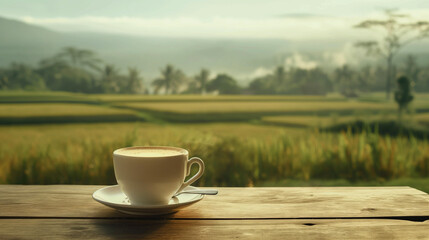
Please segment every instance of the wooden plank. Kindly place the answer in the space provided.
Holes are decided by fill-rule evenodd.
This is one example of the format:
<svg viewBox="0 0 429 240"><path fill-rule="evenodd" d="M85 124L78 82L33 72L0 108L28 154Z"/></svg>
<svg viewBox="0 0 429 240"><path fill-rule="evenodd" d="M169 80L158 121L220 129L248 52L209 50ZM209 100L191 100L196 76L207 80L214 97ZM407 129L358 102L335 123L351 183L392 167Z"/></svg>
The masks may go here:
<svg viewBox="0 0 429 240"><path fill-rule="evenodd" d="M0 239L94 239L227 239L310 239L408 239L429 239L429 222L415 222L399 220L374 219L368 220L164 220L151 220L103 219L0 219Z"/></svg>
<svg viewBox="0 0 429 240"><path fill-rule="evenodd" d="M429 195L425 193L409 187L323 187L317 188L312 187L308 188L218 188L219 192L218 196L207 196L201 201L173 215L169 215L162 218L219 219L227 219L236 218L241 219L264 218L347 218L407 216L429 216ZM0 185L0 217L50 217L101 218L130 218L130 216L120 213L97 202L92 199L92 193L103 186L52 185L34 186L10 185Z"/></svg>

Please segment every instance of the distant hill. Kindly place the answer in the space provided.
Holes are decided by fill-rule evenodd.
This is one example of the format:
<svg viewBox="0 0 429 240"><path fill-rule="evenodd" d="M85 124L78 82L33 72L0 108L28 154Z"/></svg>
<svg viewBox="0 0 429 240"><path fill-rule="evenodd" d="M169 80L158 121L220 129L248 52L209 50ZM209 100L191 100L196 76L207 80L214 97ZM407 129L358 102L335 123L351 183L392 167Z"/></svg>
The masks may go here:
<svg viewBox="0 0 429 240"><path fill-rule="evenodd" d="M5 66L14 61L36 65L39 60L53 55L66 46L71 46L94 50L107 63L115 64L124 71L130 66L139 68L146 79L150 81L159 74L159 69L169 62L182 69L189 75L195 74L200 68L205 67L214 72L225 72L233 75L243 80L257 69L262 67L270 68L282 63L285 58L295 52L303 53L317 60L321 56L328 51L341 49L346 42L332 41L321 41L293 42L275 39L196 39L141 37L122 35L113 35L97 33L65 33L53 31L37 26L10 19L0 18L0 66ZM415 45L414 49L422 55L426 62L429 61L427 44ZM330 63L320 61L322 65Z"/></svg>
<svg viewBox="0 0 429 240"><path fill-rule="evenodd" d="M57 50L56 47L61 46L64 39L61 34L36 26L27 24L19 21L2 18L0 16L0 66L8 64L12 61L20 61L28 63L34 63L42 57L48 56Z"/></svg>
<svg viewBox="0 0 429 240"><path fill-rule="evenodd" d="M112 63L124 69L129 66L135 66L142 70L144 76L151 78L157 75L161 67L168 63L172 63L190 74L196 73L200 68L205 67L217 72L226 72L238 75L250 72L259 67L263 66L270 67L280 63L281 56L287 51L288 43L284 40L220 39L197 39L142 37L93 33L59 33L41 27L3 18L0 19L0 66L5 66L14 61L36 65L40 59L51 56L59 51L62 47L69 46L90 49L98 53L101 58L108 63Z"/></svg>
<svg viewBox="0 0 429 240"><path fill-rule="evenodd" d="M274 66L282 53L286 52L287 42L283 40L253 40L241 39L237 40L219 39L194 39L172 38L141 37L87 33L71 34L67 44L74 46L79 46L95 50L99 53L102 58L113 62L118 65L123 67L130 66L136 66L148 75L154 77L159 74L159 69L168 63L172 63L182 69L189 74L195 74L200 68L205 67L217 72L227 72L232 74L239 75L245 72L250 72L261 66Z"/></svg>
<svg viewBox="0 0 429 240"><path fill-rule="evenodd" d="M16 20L12 20L0 17L0 28L1 32L0 37L0 46L19 46L23 44L32 44L36 46L41 43L46 44L52 43L54 41L59 40L60 34L44 28L42 27L27 24Z"/></svg>

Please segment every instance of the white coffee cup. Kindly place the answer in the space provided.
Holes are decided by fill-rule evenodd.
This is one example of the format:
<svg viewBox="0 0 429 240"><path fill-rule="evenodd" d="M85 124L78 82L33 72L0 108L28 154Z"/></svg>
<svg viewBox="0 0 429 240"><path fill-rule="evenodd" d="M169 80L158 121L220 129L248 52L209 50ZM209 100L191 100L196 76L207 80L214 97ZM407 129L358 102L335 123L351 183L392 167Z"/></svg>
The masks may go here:
<svg viewBox="0 0 429 240"><path fill-rule="evenodd" d="M155 147L131 147L114 150L113 157L114 168L116 179L121 189L133 205L161 205L168 204L173 195L191 184L201 177L204 172L204 163L200 158L194 157L188 160L188 151L182 148L154 146ZM185 183L185 177L190 175L191 165L195 163L199 164L199 171Z"/></svg>

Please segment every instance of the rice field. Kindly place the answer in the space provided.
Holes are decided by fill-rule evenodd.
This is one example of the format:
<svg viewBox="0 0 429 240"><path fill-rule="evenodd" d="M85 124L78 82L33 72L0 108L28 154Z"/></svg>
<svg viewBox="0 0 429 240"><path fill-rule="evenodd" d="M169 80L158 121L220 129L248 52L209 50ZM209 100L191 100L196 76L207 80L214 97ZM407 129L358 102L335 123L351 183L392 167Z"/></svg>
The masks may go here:
<svg viewBox="0 0 429 240"><path fill-rule="evenodd" d="M236 101L241 102L245 101L246 102L250 101L251 102L260 101L264 102L269 101L306 101L304 102L322 101L326 102L327 101L343 101L346 99L344 97L336 95L330 96L303 96L297 95L293 96L275 95L258 95L254 96L240 95L129 95L123 94L125 95L94 94L96 95L91 95L91 99L103 102L107 102L111 103L118 102L227 102L229 101L234 102Z"/></svg>
<svg viewBox="0 0 429 240"><path fill-rule="evenodd" d="M0 118L5 117L40 117L63 116L65 117L70 116L86 116L109 115L128 115L135 114L135 112L130 110L118 109L103 106L80 104L74 104L52 103L27 103L25 104L0 104Z"/></svg>
<svg viewBox="0 0 429 240"><path fill-rule="evenodd" d="M93 98L86 94L82 94L63 92L39 92L17 91L0 91L0 103L40 103L44 102L61 103L69 102L70 103L80 103L78 102L87 103L96 103L96 99Z"/></svg>
<svg viewBox="0 0 429 240"><path fill-rule="evenodd" d="M0 104L0 124L38 124L59 123L82 122L106 122L129 121L141 121L145 119L136 112L131 110L113 108L105 105L100 105L77 103L6 103Z"/></svg>
<svg viewBox="0 0 429 240"><path fill-rule="evenodd" d="M284 186L297 182L328 184L338 181L345 181L350 185L367 183L382 184L403 179L418 179L420 188L422 181L429 181L429 144L427 139L382 136L368 131L355 134L348 132L335 133L319 132L316 128L362 119L396 119L396 104L385 102L378 94L362 100L347 100L338 96L195 96L189 95L177 96L95 95L60 93L0 93L0 183L37 184L65 183L84 184L115 184L111 155L114 149L134 145L173 145L189 149L192 156L201 156L207 163L206 175L197 183L202 186ZM425 109L429 107L429 96L417 96L414 108L420 111L406 116L406 121L428 124L429 116Z"/></svg>
<svg viewBox="0 0 429 240"><path fill-rule="evenodd" d="M294 127L320 127L325 128L333 125L342 124L358 121L370 122L371 121L384 121L388 120L395 121L399 118L396 114L380 114L362 113L360 114L346 115L344 116L336 114L332 114L329 116L319 116L315 115L311 116L296 116L292 115L274 116L270 116L262 117L262 122L265 123L274 125ZM403 120L409 123L429 125L429 113L424 113L422 114L414 114L411 116L404 116Z"/></svg>
<svg viewBox="0 0 429 240"><path fill-rule="evenodd" d="M334 125L334 124L351 122L362 118L355 116L340 116L336 115L330 116L291 116L285 115L287 116L270 116L262 118L262 122L270 124L286 126L305 127L326 127L330 125Z"/></svg>
<svg viewBox="0 0 429 240"><path fill-rule="evenodd" d="M134 134L142 141L152 141L158 144L165 144L169 141L175 141L179 142L183 139L200 135L221 138L237 137L244 140L255 139L260 139L266 141L270 141L282 134L295 135L302 134L303 130L299 129L241 123L220 123L198 124L159 124L140 122L123 122L119 123L89 123L55 124L27 125L0 126L0 140L3 144L0 147L0 153L10 149L13 151L20 146L24 146L33 144L40 145L54 145L58 143L71 144L79 144L83 141L99 142L100 144L113 142L117 140L125 139L127 135ZM28 139L32 139L30 143L26 143Z"/></svg>
<svg viewBox="0 0 429 240"><path fill-rule="evenodd" d="M189 130L167 126L156 127L146 124L131 126L101 126L82 125L80 131L74 131L71 125L58 136L56 133L62 126L52 127L44 126L34 132L27 132L23 129L9 129L16 132L13 140L1 146L1 183L46 184L60 183L69 184L115 184L111 155L114 149L126 146L139 145L172 145L189 149L191 156L201 156L206 161L206 174L197 184L204 186L253 186L269 181L282 181L286 179L307 180L319 180L344 179L351 182L358 181L387 181L400 178L429 178L429 154L428 141L415 139L383 137L377 134L366 132L358 134L345 133L335 134L312 131L301 134L292 134L280 131L266 139L257 135L243 137L219 135L214 131L210 133L195 129ZM2 141L8 138L9 132L2 132ZM32 142L23 140L33 136ZM123 130L120 134L118 130Z"/></svg>
<svg viewBox="0 0 429 240"><path fill-rule="evenodd" d="M147 110L163 112L168 112L189 114L196 113L246 113L250 112L261 113L281 113L300 112L305 113L329 111L356 111L363 110L367 111L378 110L395 110L396 106L392 103L373 103L367 102L345 101L332 103L319 101L309 102L295 101L291 102L279 101L264 101L260 102L244 101L230 101L220 102L215 102L151 102L147 103L139 102L134 102L122 103L115 105L140 110Z"/></svg>

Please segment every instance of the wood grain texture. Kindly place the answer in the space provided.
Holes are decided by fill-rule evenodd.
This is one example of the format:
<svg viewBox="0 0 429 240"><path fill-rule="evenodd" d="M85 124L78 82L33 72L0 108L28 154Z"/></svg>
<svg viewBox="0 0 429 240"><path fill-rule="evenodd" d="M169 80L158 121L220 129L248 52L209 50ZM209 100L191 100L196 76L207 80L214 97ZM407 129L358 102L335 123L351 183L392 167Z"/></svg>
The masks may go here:
<svg viewBox="0 0 429 240"><path fill-rule="evenodd" d="M387 239L391 240L398 239L429 239L429 222L415 222L399 220L283 220L224 220L220 221L214 220L163 220L95 219L64 219L60 220L46 219L0 219L0 239L6 240L11 239L119 239Z"/></svg>
<svg viewBox="0 0 429 240"><path fill-rule="evenodd" d="M207 196L201 201L172 215L163 216L162 219L242 219L267 218L271 219L306 218L347 218L407 216L429 216L429 195L425 193L409 187L306 187L304 188L218 188L219 192L218 196ZM132 216L120 213L97 202L92 199L92 192L104 186L54 185L31 186L15 185L0 185L0 217L30 217L91 218L132 218Z"/></svg>

